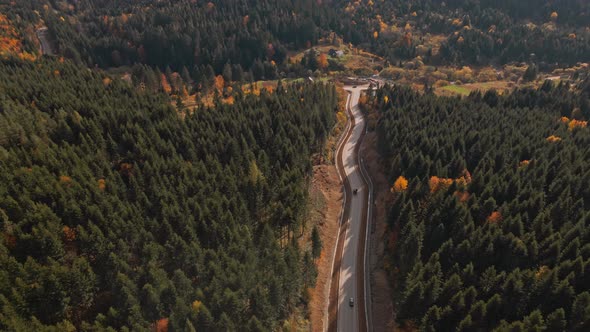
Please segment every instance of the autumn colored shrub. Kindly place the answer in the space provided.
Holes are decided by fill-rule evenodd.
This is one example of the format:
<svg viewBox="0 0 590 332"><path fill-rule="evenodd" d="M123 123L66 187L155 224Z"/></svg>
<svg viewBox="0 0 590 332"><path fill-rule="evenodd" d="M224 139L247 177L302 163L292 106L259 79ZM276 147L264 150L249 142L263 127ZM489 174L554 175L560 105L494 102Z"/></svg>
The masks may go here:
<svg viewBox="0 0 590 332"><path fill-rule="evenodd" d="M436 176L431 176L429 182L430 193L435 193L441 190L446 190L452 184L454 180L449 178L440 178Z"/></svg>
<svg viewBox="0 0 590 332"><path fill-rule="evenodd" d="M394 183L390 190L393 193L398 193L406 190L408 186L408 181L405 177L401 176L399 176Z"/></svg>
<svg viewBox="0 0 590 332"><path fill-rule="evenodd" d="M502 221L502 216L500 212L498 211L494 211L486 218L487 222L494 224L494 223L498 223Z"/></svg>

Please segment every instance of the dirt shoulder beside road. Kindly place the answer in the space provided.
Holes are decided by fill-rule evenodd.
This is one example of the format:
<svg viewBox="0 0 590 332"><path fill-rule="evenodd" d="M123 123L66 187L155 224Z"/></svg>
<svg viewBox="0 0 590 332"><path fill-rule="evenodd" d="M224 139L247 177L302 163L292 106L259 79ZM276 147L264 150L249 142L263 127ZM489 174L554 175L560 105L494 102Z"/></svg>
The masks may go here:
<svg viewBox="0 0 590 332"><path fill-rule="evenodd" d="M319 165L314 167L312 184L313 188L319 190L324 197L325 204L320 212L324 219L324 223L318 226L323 246L321 255L317 261L318 276L315 287L310 290L311 299L310 304L310 315L312 331L322 331L324 327L324 321L326 317L326 311L329 298L329 288L331 276L332 260L336 244L336 240L339 229L339 216L342 204L343 195L341 190L342 186L338 177L336 169L334 165Z"/></svg>
<svg viewBox="0 0 590 332"><path fill-rule="evenodd" d="M315 208L313 212L319 216L318 228L322 242L322 253L316 262L318 273L315 287L309 290L310 298L309 306L311 326L311 331L322 331L329 325L326 320L328 316L327 311L330 298L330 284L332 277L332 270L334 254L336 249L338 234L341 230L339 223L344 197L343 186L334 163L334 156L343 131L347 129L346 104L349 95L339 86L337 90L339 97L337 120L337 125L327 143L324 151L316 161L317 165L313 169L313 177L311 187L311 192L320 193L323 203L320 207Z"/></svg>
<svg viewBox="0 0 590 332"><path fill-rule="evenodd" d="M370 267L372 311L373 317L372 319L374 331L393 331L397 330L394 320L393 304L391 296L392 292L388 277L384 267L384 245L385 241L384 237L386 233L387 207L391 205L393 197L389 190L389 185L385 173L385 169L382 161L377 151L377 138L375 132L371 132L366 134L363 140L360 152L365 161L365 165L374 185L375 205L373 208L373 218L371 226L370 253L369 259Z"/></svg>

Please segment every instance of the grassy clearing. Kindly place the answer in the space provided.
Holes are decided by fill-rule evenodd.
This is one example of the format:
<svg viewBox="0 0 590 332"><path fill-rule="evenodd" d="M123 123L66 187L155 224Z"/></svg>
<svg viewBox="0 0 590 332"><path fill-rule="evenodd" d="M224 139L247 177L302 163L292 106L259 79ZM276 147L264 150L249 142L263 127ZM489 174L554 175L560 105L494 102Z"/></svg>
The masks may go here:
<svg viewBox="0 0 590 332"><path fill-rule="evenodd" d="M444 86L436 90L437 95L448 96L457 95L464 96L468 95L472 92L478 90L483 92L487 91L491 89L495 89L498 93L502 94L506 90L510 90L514 85L507 81L488 81L490 82L472 83L461 85L450 85Z"/></svg>
<svg viewBox="0 0 590 332"><path fill-rule="evenodd" d="M448 91L454 94L464 95L468 95L471 91L471 90L463 86L453 85L448 85L441 88L442 89Z"/></svg>

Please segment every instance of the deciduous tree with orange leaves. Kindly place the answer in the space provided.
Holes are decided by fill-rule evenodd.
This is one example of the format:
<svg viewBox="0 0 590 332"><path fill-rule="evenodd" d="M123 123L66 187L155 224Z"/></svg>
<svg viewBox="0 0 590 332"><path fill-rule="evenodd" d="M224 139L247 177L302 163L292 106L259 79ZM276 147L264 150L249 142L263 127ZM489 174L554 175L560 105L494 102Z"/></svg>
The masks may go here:
<svg viewBox="0 0 590 332"><path fill-rule="evenodd" d="M446 189L453 183L453 179L447 178L440 178L436 176L431 176L429 182L430 193L435 193L441 190L445 190Z"/></svg>
<svg viewBox="0 0 590 332"><path fill-rule="evenodd" d="M225 87L225 81L222 75L217 75L215 78L215 88L220 92L222 92L224 87Z"/></svg>
<svg viewBox="0 0 590 332"><path fill-rule="evenodd" d="M323 70L327 69L328 65L328 59L326 54L325 53L321 53L318 58L318 66Z"/></svg>
<svg viewBox="0 0 590 332"><path fill-rule="evenodd" d="M501 213L498 211L494 211L486 218L487 222L494 224L501 222L503 218Z"/></svg>
<svg viewBox="0 0 590 332"><path fill-rule="evenodd" d="M406 190L408 186L408 180L403 176L399 176L394 183L390 190L393 193L398 193Z"/></svg>
<svg viewBox="0 0 590 332"><path fill-rule="evenodd" d="M168 94L170 94L172 93L172 89L165 74L162 73L160 78L161 82L161 86L164 92Z"/></svg>
<svg viewBox="0 0 590 332"><path fill-rule="evenodd" d="M568 125L568 130L572 131L576 128L586 128L587 126L587 121L576 120L574 119L570 121Z"/></svg>

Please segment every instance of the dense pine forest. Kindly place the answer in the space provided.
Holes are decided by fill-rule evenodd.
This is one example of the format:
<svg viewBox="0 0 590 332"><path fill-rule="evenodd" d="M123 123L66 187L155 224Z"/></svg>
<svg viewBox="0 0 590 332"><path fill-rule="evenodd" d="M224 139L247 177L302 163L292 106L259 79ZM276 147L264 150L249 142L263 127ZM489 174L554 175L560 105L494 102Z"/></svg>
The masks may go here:
<svg viewBox="0 0 590 332"><path fill-rule="evenodd" d="M588 84L582 92L573 92L568 84L554 85L547 81L539 90L524 89L502 96L493 91L482 94L478 92L464 98L438 97L431 93L421 94L400 86L382 88L365 106L377 109L380 116L377 128L381 153L385 157L395 199L388 220L390 235L387 239L388 265L394 288L393 298L397 303L397 322L403 326L411 326L426 331L587 331L590 327L590 167L590 129L586 128L590 108Z"/></svg>
<svg viewBox="0 0 590 332"><path fill-rule="evenodd" d="M173 108L165 95L139 92L123 80L107 78L102 72L81 68L68 61L39 60L35 62L5 59L0 64L0 331L41 331L50 327L58 331L146 330L165 319L170 331L260 331L276 329L293 309L307 301L304 291L315 281L315 269L310 252L296 244L302 230L311 153L318 151L334 122L336 95L333 86L318 84L292 85L256 95L237 95L234 103L183 111Z"/></svg>

